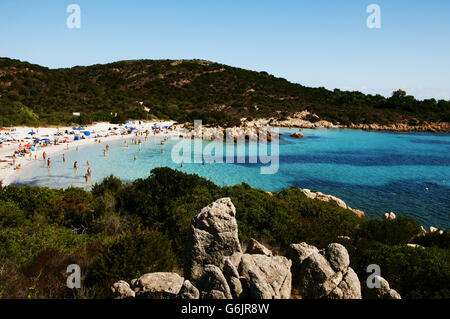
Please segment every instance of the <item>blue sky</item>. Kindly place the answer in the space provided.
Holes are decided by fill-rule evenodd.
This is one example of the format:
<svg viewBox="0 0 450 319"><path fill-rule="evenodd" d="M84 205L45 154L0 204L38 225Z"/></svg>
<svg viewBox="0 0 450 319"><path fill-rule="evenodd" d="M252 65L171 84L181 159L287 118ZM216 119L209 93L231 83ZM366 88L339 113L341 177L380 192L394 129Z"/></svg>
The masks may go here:
<svg viewBox="0 0 450 319"><path fill-rule="evenodd" d="M332 89L336 88L388 95L400 87L418 98L450 99L450 0L417 1L413 0L316 0L242 1L168 0L161 1L141 0L44 0L40 1L0 0L0 56L23 60L53 68L95 64L127 59L181 59L200 58L257 71L264 71L303 85ZM382 29L368 29L366 8L373 2L381 7ZM66 7L73 2L81 7L81 29L68 29Z"/></svg>

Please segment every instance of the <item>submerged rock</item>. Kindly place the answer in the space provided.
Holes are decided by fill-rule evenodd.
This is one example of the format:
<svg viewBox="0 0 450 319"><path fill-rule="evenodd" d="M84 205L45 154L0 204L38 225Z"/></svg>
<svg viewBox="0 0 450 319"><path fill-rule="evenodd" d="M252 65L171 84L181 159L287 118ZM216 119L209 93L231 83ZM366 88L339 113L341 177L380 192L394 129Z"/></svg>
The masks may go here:
<svg viewBox="0 0 450 319"><path fill-rule="evenodd" d="M306 137L302 134L298 132L291 134L290 136L294 138L299 138L301 139Z"/></svg>

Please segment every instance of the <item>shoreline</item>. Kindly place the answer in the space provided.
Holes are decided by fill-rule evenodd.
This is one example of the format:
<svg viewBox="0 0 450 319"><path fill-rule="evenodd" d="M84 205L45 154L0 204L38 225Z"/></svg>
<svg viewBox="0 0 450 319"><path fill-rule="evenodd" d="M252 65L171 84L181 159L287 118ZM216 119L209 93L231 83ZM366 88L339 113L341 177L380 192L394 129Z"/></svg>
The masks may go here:
<svg viewBox="0 0 450 319"><path fill-rule="evenodd" d="M22 164L20 169L16 169L12 163L12 154L18 149L19 145L29 143L24 138L23 134L25 134L31 130L42 131L48 135L53 131L72 130L72 127L62 127L58 128L54 127L41 127L37 128L23 127L18 127L15 129L20 130L21 136L17 138L20 142L15 141L10 145L4 146L0 148L0 160L5 160L0 163L0 185L3 187L10 185L17 179L23 169L36 162L42 160L42 155L44 151L47 155L47 158L63 153L65 151L70 151L77 147L88 146L97 143L101 139L101 144L122 139L135 137L135 133L127 134L114 134L98 137L92 137L75 141L66 142L37 148L36 150L31 152L31 160L28 155L16 159L16 165ZM107 128L112 127L117 127L118 125L102 122L87 126L86 126L85 130L89 131L100 128L108 132ZM153 124L170 124L169 127L175 122L169 121L164 122L160 121L153 121L149 122L141 122L150 128ZM158 136L163 135L163 133L155 134L152 133L151 136ZM36 161L34 158L35 154L37 157Z"/></svg>
<svg viewBox="0 0 450 319"><path fill-rule="evenodd" d="M246 122L243 118L243 125L231 129L241 129L245 127L252 127L261 128L267 125L280 128L317 129L344 129L383 132L412 133L418 132L437 133L450 133L450 131L410 130L405 126L398 126L394 124L387 126L380 126L376 124L366 125L335 125L329 122L323 120L313 123L302 118L310 113L305 111L295 117L285 121L276 121L272 118L268 119L259 119ZM70 150L74 146L86 146L96 143L97 138L91 137L75 141L42 147L32 152L32 159L22 157L16 159L16 165L21 163L21 169L16 169L12 164L11 155L18 147L19 143L17 141L11 145L0 147L0 160L4 160L0 165L0 185L7 186L14 182L21 170L35 162L34 157L35 153L38 157L42 156L44 150L49 157L62 153L66 150ZM180 129L185 128L192 123L181 123L179 124L174 121L141 121L143 126L146 126L148 130L153 124L169 124L169 128L165 132L165 134L180 136ZM73 127L40 127L36 128L24 127L16 127L16 130L20 130L22 136L18 138L23 144L28 142L23 139L27 136L25 132L32 130L40 131L49 134L63 130L73 130ZM87 131L97 129L101 129L108 132L108 128L117 127L118 125L103 122L99 122L85 127ZM124 135L116 133L111 135L103 136L99 138L102 142L134 137L134 133ZM209 139L211 134L210 130L225 130L221 127L211 127L203 126L203 139ZM448 128L449 123L443 122L443 127ZM158 136L163 135L163 133L151 134L153 136ZM66 149L67 145L69 145L70 149ZM187 129L192 133L195 131Z"/></svg>
<svg viewBox="0 0 450 319"><path fill-rule="evenodd" d="M255 126L264 126L268 125L276 127L289 128L312 129L322 128L329 129L350 129L370 131L378 131L410 133L418 132L439 133L450 133L450 122L427 122L420 125L410 125L406 123L380 124L376 123L368 124L354 124L352 123L348 125L340 124L334 124L331 122L325 120L321 120L316 114L310 113L309 111L295 112L295 114L283 120L280 120L272 117L268 118L263 118L247 121L248 125ZM244 117L240 122L247 122ZM311 118L315 118L315 122L311 122Z"/></svg>

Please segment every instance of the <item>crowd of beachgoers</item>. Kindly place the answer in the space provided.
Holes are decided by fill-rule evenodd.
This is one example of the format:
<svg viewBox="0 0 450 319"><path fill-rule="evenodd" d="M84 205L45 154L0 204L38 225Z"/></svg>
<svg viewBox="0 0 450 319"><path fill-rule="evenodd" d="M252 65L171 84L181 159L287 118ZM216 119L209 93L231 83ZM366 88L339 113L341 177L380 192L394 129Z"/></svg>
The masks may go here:
<svg viewBox="0 0 450 319"><path fill-rule="evenodd" d="M26 165L42 159L49 168L51 166L52 156L54 154L63 152L62 157L65 160L64 152L82 145L97 143L106 143L105 153L110 146L106 142L121 138L137 136L142 136L144 137L169 134L169 129L175 123L171 121L153 121L149 122L143 121L130 121L126 124L121 125L106 123L98 123L90 126L34 128L26 127L0 127L0 179L1 185L5 186L9 184L13 181L15 175ZM85 176L87 181L91 174L89 166ZM78 163L74 161L73 166L77 169Z"/></svg>

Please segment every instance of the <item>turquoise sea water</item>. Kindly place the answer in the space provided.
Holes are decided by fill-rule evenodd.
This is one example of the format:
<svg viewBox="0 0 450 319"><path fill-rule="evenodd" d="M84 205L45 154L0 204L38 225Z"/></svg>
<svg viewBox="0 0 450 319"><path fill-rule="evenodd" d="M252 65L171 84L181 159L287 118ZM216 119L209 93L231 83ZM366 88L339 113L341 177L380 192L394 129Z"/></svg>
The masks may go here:
<svg viewBox="0 0 450 319"><path fill-rule="evenodd" d="M248 164L248 153L253 157L254 153L246 147L247 157L246 163L205 163L185 163L182 169L179 164L172 161L171 150L180 140L176 138L170 139L164 146L160 144L161 137L150 137L146 144L142 138L141 152L128 140L128 147L124 147L123 140L111 142L107 157L102 156L105 143L100 145L80 146L78 152L74 150L66 153L67 163L63 164L61 154L52 156L52 166L49 171L42 160L25 168L14 183L45 186L56 188L75 186L86 187L84 177L86 170L86 160L89 160L92 171L92 183L101 180L112 173L125 181L129 181L148 176L151 169L162 166L166 166L189 173L195 173L212 181L219 185L233 185L245 182L252 186L268 191L277 191L294 185L334 195L342 199L351 207L363 210L368 216L380 218L384 212L392 211L399 215L411 216L427 227L431 225L446 229L450 229L450 134L369 132L356 130L302 130L307 139L295 139L290 137L290 133L298 130L280 129L281 137L279 145L279 169L276 174L268 175L259 174L262 163ZM72 167L74 161L78 161L80 167L76 173ZM203 142L204 147L210 142ZM215 142L220 147L226 146Z"/></svg>

